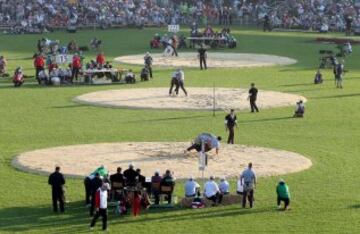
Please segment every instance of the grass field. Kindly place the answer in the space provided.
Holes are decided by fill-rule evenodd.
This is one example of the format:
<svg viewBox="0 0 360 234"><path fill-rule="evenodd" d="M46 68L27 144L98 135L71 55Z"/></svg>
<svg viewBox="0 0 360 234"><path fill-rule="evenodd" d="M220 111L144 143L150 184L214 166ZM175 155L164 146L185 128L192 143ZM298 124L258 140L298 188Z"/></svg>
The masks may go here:
<svg viewBox="0 0 360 234"><path fill-rule="evenodd" d="M238 87L247 88L252 81L261 89L274 90L304 95L308 100L306 117L302 119L291 119L293 107L266 110L254 115L247 112L238 113L239 128L235 135L237 143L289 150L305 155L313 161L313 167L304 172L283 176L289 185L292 196L292 211L280 212L276 210L275 186L279 177L260 178L256 192L256 203L253 209L242 209L237 205L196 210L177 209L145 212L139 218L110 216L109 228L111 233L345 233L360 233L360 203L359 171L360 157L360 51L358 46L353 47L354 53L348 58L345 66L349 71L345 77L344 89L335 89L331 70L324 71L325 83L317 86L312 84L318 61L318 49L335 49L334 45L317 44L312 41L318 34L288 33L265 33L249 29L232 30L238 39L238 48L226 52L245 52L281 55L297 59L298 63L292 66L249 69L212 69L202 72L196 69L186 69L187 86L212 86L214 81L218 87ZM28 84L18 89L12 87L9 80L0 79L0 233L26 232L31 233L87 233L90 221L87 210L83 204L83 180L68 179L66 187L69 202L65 215L52 214L50 188L47 184L47 177L29 174L15 170L11 165L12 157L21 152L42 148L73 144L126 141L190 141L198 132L209 131L226 136L223 124L224 113L218 112L216 117L204 112L111 109L80 105L72 102L72 97L97 90L168 86L170 69L155 70L155 79L150 82L131 85L46 88ZM66 44L73 37L83 46L95 35L104 41L104 51L108 60L120 55L144 53L148 50L148 41L158 29L128 30L121 29L105 31L83 31L73 34L58 32L46 35L52 39L59 39ZM10 36L0 35L0 53L7 56L11 73L19 65L23 66L26 74L33 75L32 60L28 58L33 55L39 35L28 35ZM178 196L183 194L182 182L178 182L176 189ZM95 53L86 53L87 59L94 57ZM235 190L235 180L231 180L232 190ZM139 71L141 67L134 67L135 71Z"/></svg>

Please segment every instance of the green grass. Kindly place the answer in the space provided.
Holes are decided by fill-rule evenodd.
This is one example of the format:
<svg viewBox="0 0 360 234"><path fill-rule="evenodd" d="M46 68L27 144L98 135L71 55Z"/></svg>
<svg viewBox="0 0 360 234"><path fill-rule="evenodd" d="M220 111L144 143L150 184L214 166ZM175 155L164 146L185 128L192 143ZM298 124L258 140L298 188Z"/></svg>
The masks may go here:
<svg viewBox="0 0 360 234"><path fill-rule="evenodd" d="M187 86L212 86L214 81L218 87L248 87L249 83L255 82L259 88L301 94L308 98L306 118L302 119L283 119L292 115L293 107L265 110L255 115L245 112L238 113L239 128L236 134L236 143L284 149L305 155L313 161L313 167L300 173L283 176L288 183L292 194L292 211L279 213L275 208L275 187L278 177L260 178L256 194L256 204L254 209L241 209L239 205L198 210L186 210L178 209L159 211L149 211L137 218L110 216L110 233L323 233L360 233L360 204L359 169L360 157L360 71L358 64L360 57L359 46L353 46L354 53L347 59L346 68L351 71L346 74L343 91L334 88L332 71L325 71L325 84L317 86L312 85L320 49L332 49L336 46L312 43L317 34L289 33L268 33L247 29L233 30L238 39L238 48L226 52L241 52L264 53L287 56L297 59L298 63L293 66L249 69L212 69L202 72L196 69L186 69ZM22 152L42 148L73 144L130 141L188 141L201 131L209 131L225 135L223 124L224 113L218 112L215 118L210 113L202 112L111 109L81 105L71 102L75 96L97 90L168 86L170 69L155 70L155 79L147 83L138 83L134 85L43 88L28 84L18 89L11 88L9 79L0 81L0 233L26 232L31 233L87 233L90 220L87 210L83 205L83 180L67 179L67 197L70 201L65 215L54 215L51 210L50 188L47 184L47 177L29 174L15 170L11 165L12 156ZM104 41L104 51L108 59L121 55L143 53L148 50L148 41L158 29L134 30L95 31L96 36ZM0 52L9 59L9 71L22 64L27 74L33 75L32 60L28 59L34 52L38 35L5 36L0 35ZM83 46L93 37L94 31L82 31L75 34L60 32L47 35L53 39L59 39L66 44L73 37ZM177 194L182 195L182 183L178 181ZM94 53L87 53L87 58L95 57ZM231 180L232 190L236 184ZM141 67L132 67L138 72Z"/></svg>

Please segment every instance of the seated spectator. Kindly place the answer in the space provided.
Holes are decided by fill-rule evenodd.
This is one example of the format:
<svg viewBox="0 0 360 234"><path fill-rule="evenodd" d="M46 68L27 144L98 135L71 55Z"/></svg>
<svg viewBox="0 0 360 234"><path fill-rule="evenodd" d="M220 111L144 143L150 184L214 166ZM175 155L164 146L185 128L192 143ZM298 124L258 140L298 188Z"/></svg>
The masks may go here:
<svg viewBox="0 0 360 234"><path fill-rule="evenodd" d="M214 204L216 204L221 203L222 197L222 196L220 193L220 192L219 188L217 184L214 180L214 176L210 176L210 180L205 183L204 188L204 194L206 198L214 202Z"/></svg>
<svg viewBox="0 0 360 234"><path fill-rule="evenodd" d="M5 58L3 57L5 56L0 56L0 75L4 75L6 74L7 62Z"/></svg>
<svg viewBox="0 0 360 234"><path fill-rule="evenodd" d="M162 178L159 174L159 171L156 171L154 175L154 176L151 177L151 192L155 199L155 204L158 205L159 203L160 187L161 182Z"/></svg>
<svg viewBox="0 0 360 234"><path fill-rule="evenodd" d="M218 186L221 194L224 195L225 195L229 194L230 190L229 192L229 183L224 176L223 179L222 177Z"/></svg>
<svg viewBox="0 0 360 234"><path fill-rule="evenodd" d="M159 35L159 34L156 33L154 37L150 42L150 48L152 49L156 49L160 48L161 43L160 40L161 39Z"/></svg>
<svg viewBox="0 0 360 234"><path fill-rule="evenodd" d="M319 32L322 33L327 33L329 30L329 26L327 24L323 23L322 23L320 27L320 28Z"/></svg>
<svg viewBox="0 0 360 234"><path fill-rule="evenodd" d="M124 176L122 173L122 168L120 167L118 167L116 173L111 175L110 177L111 187L113 187L113 184L116 183L122 183L120 184L125 185L125 181Z"/></svg>
<svg viewBox="0 0 360 234"><path fill-rule="evenodd" d="M67 47L67 50L70 52L76 52L78 51L78 47L76 42L74 39L70 41Z"/></svg>
<svg viewBox="0 0 360 234"><path fill-rule="evenodd" d="M46 70L41 70L38 75L38 79L40 84L43 85L45 85L49 83L50 81L49 75L47 74Z"/></svg>
<svg viewBox="0 0 360 234"><path fill-rule="evenodd" d="M171 174L170 170L166 170L166 172L162 179L160 183L161 187L161 193L167 195L167 198L166 198L169 204L171 203L172 195L175 184L174 180ZM169 188L171 189L165 191L164 188L164 187Z"/></svg>
<svg viewBox="0 0 360 234"><path fill-rule="evenodd" d="M305 107L302 100L300 100L300 101L296 103L296 107L294 117L298 117L302 118L304 116L305 108Z"/></svg>
<svg viewBox="0 0 360 234"><path fill-rule="evenodd" d="M147 66L145 66L141 71L141 76L140 74L141 78L141 81L147 81L149 80L150 72Z"/></svg>
<svg viewBox="0 0 360 234"><path fill-rule="evenodd" d="M136 184L136 182L138 174L134 169L134 166L131 162L128 169L124 171L125 182L126 186L135 186Z"/></svg>
<svg viewBox="0 0 360 234"><path fill-rule="evenodd" d="M126 73L125 78L125 82L128 83L134 83L136 82L135 75L132 71L131 69Z"/></svg>
<svg viewBox="0 0 360 234"><path fill-rule="evenodd" d="M200 196L200 185L192 178L194 177L190 177L188 181L186 182L184 188L185 186L185 197L191 198L190 197Z"/></svg>
<svg viewBox="0 0 360 234"><path fill-rule="evenodd" d="M241 181L240 177L237 182L237 186L236 191L238 195L243 195L244 190L243 183L244 185L244 181L241 182Z"/></svg>
<svg viewBox="0 0 360 234"><path fill-rule="evenodd" d="M321 84L323 82L322 75L320 71L320 69L319 69L316 74L314 79L314 83L317 84Z"/></svg>
<svg viewBox="0 0 360 234"><path fill-rule="evenodd" d="M93 49L98 50L100 47L102 43L102 41L97 39L96 37L95 37L91 39L90 43L90 47Z"/></svg>
<svg viewBox="0 0 360 234"><path fill-rule="evenodd" d="M106 61L105 65L102 67L108 69L112 69L112 66L109 61Z"/></svg>
<svg viewBox="0 0 360 234"><path fill-rule="evenodd" d="M23 75L22 67L18 67L14 72L13 81L15 87L20 87L24 82L24 73Z"/></svg>
<svg viewBox="0 0 360 234"><path fill-rule="evenodd" d="M279 210L281 207L281 201L283 201L285 203L284 210L288 210L289 209L290 199L290 194L289 189L287 185L284 180L280 179L279 184L278 184L276 189L277 197L277 203Z"/></svg>
<svg viewBox="0 0 360 234"><path fill-rule="evenodd" d="M59 85L61 82L60 74L59 73L59 69L55 68L53 68L51 72L49 74L49 79L47 83L48 84Z"/></svg>
<svg viewBox="0 0 360 234"><path fill-rule="evenodd" d="M145 176L141 175L141 170L142 169L138 168L137 167L136 172L138 175L137 180L138 184L142 187L145 187L145 183L146 179Z"/></svg>

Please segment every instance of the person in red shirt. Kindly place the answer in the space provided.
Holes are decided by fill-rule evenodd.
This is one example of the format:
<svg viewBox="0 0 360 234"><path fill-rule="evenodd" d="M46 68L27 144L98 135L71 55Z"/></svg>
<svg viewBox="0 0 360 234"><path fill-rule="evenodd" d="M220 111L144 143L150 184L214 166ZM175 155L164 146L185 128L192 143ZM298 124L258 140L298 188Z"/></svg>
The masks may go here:
<svg viewBox="0 0 360 234"><path fill-rule="evenodd" d="M97 220L101 215L102 217L102 227L103 231L106 231L107 229L107 220L108 216L107 213L107 209L108 203L107 205L108 194L108 190L110 190L110 187L108 183L103 183L101 187L96 191L95 196L95 201L96 213L91 222L90 226L90 230L93 230L94 225L95 226Z"/></svg>
<svg viewBox="0 0 360 234"><path fill-rule="evenodd" d="M78 80L78 76L81 68L82 67L81 62L80 56L76 55L73 56L72 67L72 73L71 82L73 82L74 77L77 81Z"/></svg>
<svg viewBox="0 0 360 234"><path fill-rule="evenodd" d="M135 191L134 193L133 204L133 215L136 216L140 215L141 205L141 194L140 196L139 192Z"/></svg>
<svg viewBox="0 0 360 234"><path fill-rule="evenodd" d="M96 60L98 67L102 67L101 68L104 66L105 62L105 57L103 52L102 52L98 54L96 58Z"/></svg>
<svg viewBox="0 0 360 234"><path fill-rule="evenodd" d="M38 76L40 71L44 70L45 64L45 62L44 57L40 54L36 54L34 60L34 66L36 71L35 76L35 77L40 85L41 82Z"/></svg>

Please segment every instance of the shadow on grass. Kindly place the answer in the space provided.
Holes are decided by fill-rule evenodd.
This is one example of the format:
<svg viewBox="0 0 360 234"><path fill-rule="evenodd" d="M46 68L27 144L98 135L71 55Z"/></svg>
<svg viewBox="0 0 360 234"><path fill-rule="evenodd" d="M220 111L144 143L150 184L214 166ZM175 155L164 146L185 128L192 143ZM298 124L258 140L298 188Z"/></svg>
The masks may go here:
<svg viewBox="0 0 360 234"><path fill-rule="evenodd" d="M341 98L356 97L360 96L360 93L352 93L350 94L334 95L329 96L313 97L311 98L314 99L332 99Z"/></svg>
<svg viewBox="0 0 360 234"><path fill-rule="evenodd" d="M0 209L0 231L16 232L33 231L49 233L51 229L51 233L72 233L87 232L91 219L88 215L88 209L84 206L82 201L66 204L66 210L64 214L52 213L51 206L29 207L16 207ZM188 209L183 209L179 207L167 209L142 211L142 215L134 219L131 215L119 217L114 215L114 208L109 208L109 225L111 230L111 224L122 224L158 222L173 222L208 219L224 217L232 217L242 215L251 215L261 213L277 212L273 208L259 209L242 209L239 205L227 206L229 207L222 206L198 210ZM100 228L100 219L97 224Z"/></svg>
<svg viewBox="0 0 360 234"><path fill-rule="evenodd" d="M290 84L278 85L281 87L290 87L305 86L315 86L315 84L313 83L298 83L296 84Z"/></svg>
<svg viewBox="0 0 360 234"><path fill-rule="evenodd" d="M246 123L244 124L248 123L261 122L266 122L279 121L289 119L295 119L291 116L288 116L286 117L269 118L261 119L245 120L241 121L241 124Z"/></svg>
<svg viewBox="0 0 360 234"><path fill-rule="evenodd" d="M180 120L191 119L196 119L207 118L211 116L211 114L207 114L207 115L187 116L177 117L161 118L155 119L137 120L131 121L125 121L121 123L131 123L146 122L150 123L172 121Z"/></svg>

